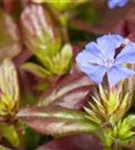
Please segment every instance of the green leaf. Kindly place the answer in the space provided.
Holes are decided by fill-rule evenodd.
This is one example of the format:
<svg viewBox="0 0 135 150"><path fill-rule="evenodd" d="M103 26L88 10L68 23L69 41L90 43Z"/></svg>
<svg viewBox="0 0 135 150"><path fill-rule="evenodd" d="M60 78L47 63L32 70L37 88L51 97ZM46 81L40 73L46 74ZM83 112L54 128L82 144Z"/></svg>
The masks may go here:
<svg viewBox="0 0 135 150"><path fill-rule="evenodd" d="M48 140L46 135L46 137L43 137L39 134L27 126L25 124L23 130L25 132L23 140L24 140L25 144L27 150L33 150L37 147L38 147L40 143L42 138L45 140L43 141L47 141Z"/></svg>
<svg viewBox="0 0 135 150"><path fill-rule="evenodd" d="M103 134L99 134L99 136L104 146L105 147L107 148L104 150L108 149L106 150L110 150L112 145L114 141L113 133L113 129L107 128L105 128L102 130Z"/></svg>
<svg viewBox="0 0 135 150"><path fill-rule="evenodd" d="M38 132L44 134L53 135L61 135L61 136L77 134L82 133L92 133L99 129L99 126L93 122L86 118L86 114L82 112L77 111L70 109L65 108L56 106L51 106L49 107L30 107L22 109L17 115L17 117L21 119L29 126Z"/></svg>
<svg viewBox="0 0 135 150"><path fill-rule="evenodd" d="M122 98L124 99L120 102L119 102L119 106L118 107L112 115L110 119L110 120L112 123L121 119L122 117L123 119L123 117L129 108L129 103L130 103L128 99L129 98L129 94L127 94ZM117 101L121 101L118 99L117 99Z"/></svg>
<svg viewBox="0 0 135 150"><path fill-rule="evenodd" d="M61 51L59 52L55 55L51 57L50 57L46 55L44 58L44 60L42 60L42 64L44 65L44 68L39 65L32 63L26 63L22 65L22 68L38 76L38 77L45 78L49 76L56 75L61 75L67 72L70 68L72 61L72 46L69 44L65 44Z"/></svg>
<svg viewBox="0 0 135 150"><path fill-rule="evenodd" d="M46 3L47 2L48 3L55 8L61 11L68 10L68 9L73 7L74 6L80 5L81 4L85 2L88 2L88 0L75 0L77 1L71 0L63 0L65 1L61 0L49 0L51 1L45 0L32 0L33 2L40 3Z"/></svg>
<svg viewBox="0 0 135 150"><path fill-rule="evenodd" d="M72 58L73 53L72 46L68 43L64 45L61 51L61 58L63 62L64 62L66 59L68 64Z"/></svg>
<svg viewBox="0 0 135 150"><path fill-rule="evenodd" d="M20 144L20 142L18 134L16 131L15 127L13 125L3 124L5 123L1 124L0 125L0 134L4 137L5 137L7 141L13 145L14 147L19 148Z"/></svg>
<svg viewBox="0 0 135 150"><path fill-rule="evenodd" d="M8 57L12 58L16 56L21 52L22 48L19 32L17 26L13 21L12 18L1 9L0 10L0 19L1 17L0 22L0 61L7 57Z"/></svg>
<svg viewBox="0 0 135 150"><path fill-rule="evenodd" d="M134 134L135 136L135 133L133 132L131 127L128 123L126 119L126 117L123 121L119 121L117 127L117 135L118 135L120 139L124 141L125 140L129 140Z"/></svg>
<svg viewBox="0 0 135 150"><path fill-rule="evenodd" d="M100 136L100 138L104 144L106 146L111 147L113 143L114 144L116 142L118 142L125 147L129 147L131 145L128 145L132 142L130 141L133 141L135 136L135 132L131 129L133 129L131 124L130 124L133 118L134 121L134 117L130 116L129 116L124 119L123 120L119 120L114 126L110 128L111 127L104 128L102 133L104 134L102 135L103 134L98 135Z"/></svg>
<svg viewBox="0 0 135 150"><path fill-rule="evenodd" d="M45 78L50 75L52 74L50 73L42 67L39 65L32 63L28 62L28 63L23 64L21 68L31 73L32 73L37 76L41 78Z"/></svg>
<svg viewBox="0 0 135 150"><path fill-rule="evenodd" d="M93 95L94 104L90 102L89 103L90 108L85 108L86 112L89 114L89 118L90 118L99 124L103 122L107 123L107 122L112 124L113 125L117 124L115 123L122 119L125 114L129 108L129 102L128 100L129 94L127 94L123 96L121 92L120 87L113 90L114 91L109 91L105 89L102 88L104 87L99 86L99 94L97 93L96 92L94 97Z"/></svg>
<svg viewBox="0 0 135 150"><path fill-rule="evenodd" d="M108 93L107 109L109 115L110 115L114 113L114 110L115 112L118 107L119 107L120 103L120 94L119 89L115 89L115 91L113 92Z"/></svg>
<svg viewBox="0 0 135 150"><path fill-rule="evenodd" d="M135 115L129 115L125 118L125 122L131 127L129 128L134 128L135 126Z"/></svg>
<svg viewBox="0 0 135 150"><path fill-rule="evenodd" d="M71 59L72 61L72 46L69 44L65 44L61 51L56 54L56 55L51 58L45 57L44 62L45 67L47 67L48 71L49 71L54 75L61 75L67 72L70 68L70 66L72 62Z"/></svg>

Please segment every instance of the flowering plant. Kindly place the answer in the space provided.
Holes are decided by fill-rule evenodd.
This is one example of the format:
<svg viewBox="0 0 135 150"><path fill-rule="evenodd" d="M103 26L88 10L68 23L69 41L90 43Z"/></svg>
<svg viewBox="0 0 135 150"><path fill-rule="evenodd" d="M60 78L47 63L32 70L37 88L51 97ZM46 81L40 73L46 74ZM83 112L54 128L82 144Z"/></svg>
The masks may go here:
<svg viewBox="0 0 135 150"><path fill-rule="evenodd" d="M0 89L0 150L89 150L94 148L96 150L114 150L135 149L135 104L134 100L135 94L135 26L134 0L105 0L101 1L97 0L63 0L2 0L0 3Z"/></svg>
<svg viewBox="0 0 135 150"><path fill-rule="evenodd" d="M99 84L102 82L103 78L103 77L107 72L108 81L110 86L115 85L120 81L130 76L130 75L134 75L134 72L121 66L121 64L126 63L134 64L135 62L135 44L131 42L127 43L118 55L116 53L116 49L120 47L122 44L123 38L117 35L106 35L97 39L97 43L93 42L92 42L87 45L86 46L85 50L78 55L76 59L82 71L86 73L92 80Z"/></svg>

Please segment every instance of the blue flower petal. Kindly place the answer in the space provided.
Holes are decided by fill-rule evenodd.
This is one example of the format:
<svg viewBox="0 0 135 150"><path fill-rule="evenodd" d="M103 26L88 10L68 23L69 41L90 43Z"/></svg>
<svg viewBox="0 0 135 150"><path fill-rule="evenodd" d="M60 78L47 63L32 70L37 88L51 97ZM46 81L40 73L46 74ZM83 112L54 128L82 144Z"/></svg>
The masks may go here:
<svg viewBox="0 0 135 150"><path fill-rule="evenodd" d="M91 78L94 81L99 84L101 83L106 72L107 72L109 84L111 85L115 85L116 84L120 81L130 76L131 75L135 74L135 72L132 71L121 66L120 65L120 64L125 63L135 63L135 44L131 43L127 44L127 45L115 59L114 57L116 49L117 48L121 45L124 39L121 36L117 35L106 35L97 39L97 42L90 42L90 43L86 45L85 50L84 50L77 55L76 60L82 72L86 73L90 79Z"/></svg>
<svg viewBox="0 0 135 150"><path fill-rule="evenodd" d="M127 4L129 0L121 0L118 5L118 6L123 7Z"/></svg>
<svg viewBox="0 0 135 150"><path fill-rule="evenodd" d="M81 52L77 55L76 60L78 64L87 65L92 64L90 63L99 64L103 64L102 53L101 55L100 49L99 51L96 47L96 44L93 42L89 43L87 46L86 44L86 49Z"/></svg>
<svg viewBox="0 0 135 150"><path fill-rule="evenodd" d="M107 70L105 67L97 65L93 65L85 66L81 65L80 67L81 71L87 74L89 78L98 84L100 84L102 82L103 78L103 77L105 74L105 73Z"/></svg>
<svg viewBox="0 0 135 150"><path fill-rule="evenodd" d="M135 75L135 72L126 68L119 65L115 65L117 66L114 66L110 69L107 71L107 74L109 85L114 85L118 83L120 81L127 78L132 75Z"/></svg>
<svg viewBox="0 0 135 150"><path fill-rule="evenodd" d="M99 48L101 49L102 53L106 59L113 59L114 57L116 48L118 48L121 44L124 39L124 38L118 35L104 35L104 36L97 38L97 43Z"/></svg>
<svg viewBox="0 0 135 150"><path fill-rule="evenodd" d="M97 43L93 42L88 43L85 47L85 50L89 52L89 53L93 53L91 54L97 56L95 57L100 57L100 59L104 59L104 57L100 48L101 47L98 47Z"/></svg>
<svg viewBox="0 0 135 150"><path fill-rule="evenodd" d="M118 55L115 60L115 64L128 63L132 64L135 63L135 44L131 43L129 43L129 44L125 46L126 47L122 49L122 50Z"/></svg>
<svg viewBox="0 0 135 150"><path fill-rule="evenodd" d="M110 9L112 9L118 6L120 7L124 7L128 2L128 0L108 0L108 5Z"/></svg>

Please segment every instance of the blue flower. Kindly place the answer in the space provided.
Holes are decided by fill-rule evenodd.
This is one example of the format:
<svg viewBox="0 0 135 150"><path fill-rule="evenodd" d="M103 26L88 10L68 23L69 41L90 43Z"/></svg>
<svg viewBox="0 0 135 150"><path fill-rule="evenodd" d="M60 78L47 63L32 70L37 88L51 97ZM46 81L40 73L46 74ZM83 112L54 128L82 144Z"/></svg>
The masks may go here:
<svg viewBox="0 0 135 150"><path fill-rule="evenodd" d="M120 46L124 39L121 36L117 35L105 35L96 39L98 40L95 42L90 42L90 43L86 45L85 49L81 52L80 52L76 58L76 60L78 64L81 71L87 74L89 78L96 82L96 83L101 84L105 73L107 73L107 74L109 85L114 85L118 83L120 81L129 77L130 76L135 74L135 72L129 69L124 67L123 64L126 63L131 64L135 63L135 44L131 42L127 43L126 45L119 54L118 54L115 59L116 51L116 49Z"/></svg>
<svg viewBox="0 0 135 150"><path fill-rule="evenodd" d="M118 6L121 7L125 6L128 2L128 0L108 0L108 5L110 9L112 9Z"/></svg>

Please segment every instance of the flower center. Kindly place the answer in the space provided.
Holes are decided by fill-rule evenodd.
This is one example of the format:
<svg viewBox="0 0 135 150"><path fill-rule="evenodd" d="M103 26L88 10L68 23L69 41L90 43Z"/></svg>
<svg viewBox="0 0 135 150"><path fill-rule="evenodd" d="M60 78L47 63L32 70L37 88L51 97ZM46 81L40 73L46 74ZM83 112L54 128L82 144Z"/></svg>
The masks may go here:
<svg viewBox="0 0 135 150"><path fill-rule="evenodd" d="M111 60L109 59L104 61L104 66L108 69L112 67L114 60Z"/></svg>

